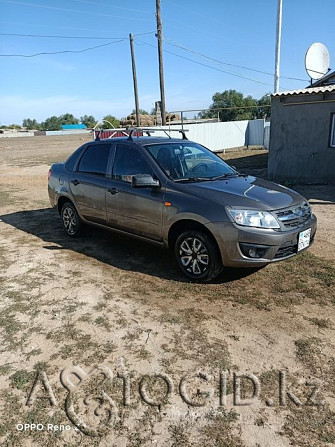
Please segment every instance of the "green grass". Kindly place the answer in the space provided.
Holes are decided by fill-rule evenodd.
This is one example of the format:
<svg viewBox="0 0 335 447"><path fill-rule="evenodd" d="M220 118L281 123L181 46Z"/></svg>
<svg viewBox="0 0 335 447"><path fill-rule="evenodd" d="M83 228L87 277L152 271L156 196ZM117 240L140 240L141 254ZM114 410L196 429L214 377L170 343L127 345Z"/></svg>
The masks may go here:
<svg viewBox="0 0 335 447"><path fill-rule="evenodd" d="M28 383L32 384L31 383L33 379L33 374L30 372L25 371L27 370L20 370L16 372L10 377L12 386L20 390L22 390L26 388Z"/></svg>

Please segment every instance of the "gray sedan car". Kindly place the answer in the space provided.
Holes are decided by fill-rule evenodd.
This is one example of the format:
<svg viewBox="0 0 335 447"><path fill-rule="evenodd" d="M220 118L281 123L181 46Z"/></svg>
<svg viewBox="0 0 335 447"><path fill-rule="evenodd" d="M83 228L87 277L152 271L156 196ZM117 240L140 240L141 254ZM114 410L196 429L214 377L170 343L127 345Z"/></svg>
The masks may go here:
<svg viewBox="0 0 335 447"><path fill-rule="evenodd" d="M224 266L237 267L255 267L289 258L303 251L312 244L316 230L316 219L307 200L296 192L283 186L251 176L241 174L227 164L218 156L201 145L186 139L158 137L134 137L130 136L88 142L75 151L66 162L53 164L50 169L48 188L51 205L59 211L66 233L73 237L79 236L84 223L106 228L168 247L174 251L177 263L183 273L193 280L209 281L217 276Z"/></svg>

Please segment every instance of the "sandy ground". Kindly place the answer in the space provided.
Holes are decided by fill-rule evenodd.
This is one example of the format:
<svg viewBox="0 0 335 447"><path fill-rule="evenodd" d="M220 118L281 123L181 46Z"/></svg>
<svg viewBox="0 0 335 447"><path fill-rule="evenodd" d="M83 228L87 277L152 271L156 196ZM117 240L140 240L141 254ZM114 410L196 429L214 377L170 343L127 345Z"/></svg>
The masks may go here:
<svg viewBox="0 0 335 447"><path fill-rule="evenodd" d="M335 445L334 420L335 403L334 384L335 228L335 186L296 186L310 201L319 223L315 243L305 255L255 271L227 271L212 285L191 284L180 275L169 252L98 229L89 229L83 238L71 240L63 233L59 217L49 206L47 191L47 171L52 162L61 160L90 137L42 137L0 140L0 217L1 357L0 380L1 410L0 441L7 445L198 446L244 446L248 447L327 446ZM258 390L259 397L250 399L251 405L238 405L238 380L242 381L242 404ZM20 424L40 424L41 431L30 427L22 431ZM69 425L69 430L55 430L54 425ZM59 373L66 368L63 377L68 389L61 382ZM321 384L312 397L313 383ZM284 390L283 371L287 382ZM239 378L244 372L249 378Z"/></svg>

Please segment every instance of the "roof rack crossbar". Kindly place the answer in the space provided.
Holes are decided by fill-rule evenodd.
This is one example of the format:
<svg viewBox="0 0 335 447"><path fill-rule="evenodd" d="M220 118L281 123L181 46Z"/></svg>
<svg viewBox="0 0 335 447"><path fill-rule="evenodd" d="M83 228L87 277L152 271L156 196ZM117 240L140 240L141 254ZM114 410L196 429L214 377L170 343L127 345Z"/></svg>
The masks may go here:
<svg viewBox="0 0 335 447"><path fill-rule="evenodd" d="M163 132L171 139L171 137L168 132L177 132L181 133L183 137L182 139L187 139L185 132L189 132L188 131L187 129L165 129L158 127L151 128L145 127L121 127L123 128L101 129L100 129L96 138L96 141L100 141L101 135L103 131L109 130L113 132L108 138L112 138L115 134L115 133L120 132L127 136L129 141L131 141L134 139L132 137L134 132L139 131L141 131L149 136L153 133L158 131L162 131Z"/></svg>

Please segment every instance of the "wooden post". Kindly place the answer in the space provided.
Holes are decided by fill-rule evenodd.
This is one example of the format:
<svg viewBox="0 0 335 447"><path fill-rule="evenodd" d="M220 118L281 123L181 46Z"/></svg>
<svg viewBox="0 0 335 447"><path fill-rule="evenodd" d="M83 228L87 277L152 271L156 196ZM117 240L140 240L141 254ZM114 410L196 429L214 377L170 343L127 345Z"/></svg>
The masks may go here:
<svg viewBox="0 0 335 447"><path fill-rule="evenodd" d="M137 84L137 80L136 69L134 52L133 35L129 33L130 43L131 53L132 65L133 81L134 89L135 103L136 123L137 127L141 126L140 125L139 110L138 93Z"/></svg>
<svg viewBox="0 0 335 447"><path fill-rule="evenodd" d="M162 125L166 125L166 120L165 97L164 80L163 67L162 44L162 26L161 19L160 0L156 0L156 7L157 29L158 48L159 68L160 87L161 99L161 109L162 121Z"/></svg>

